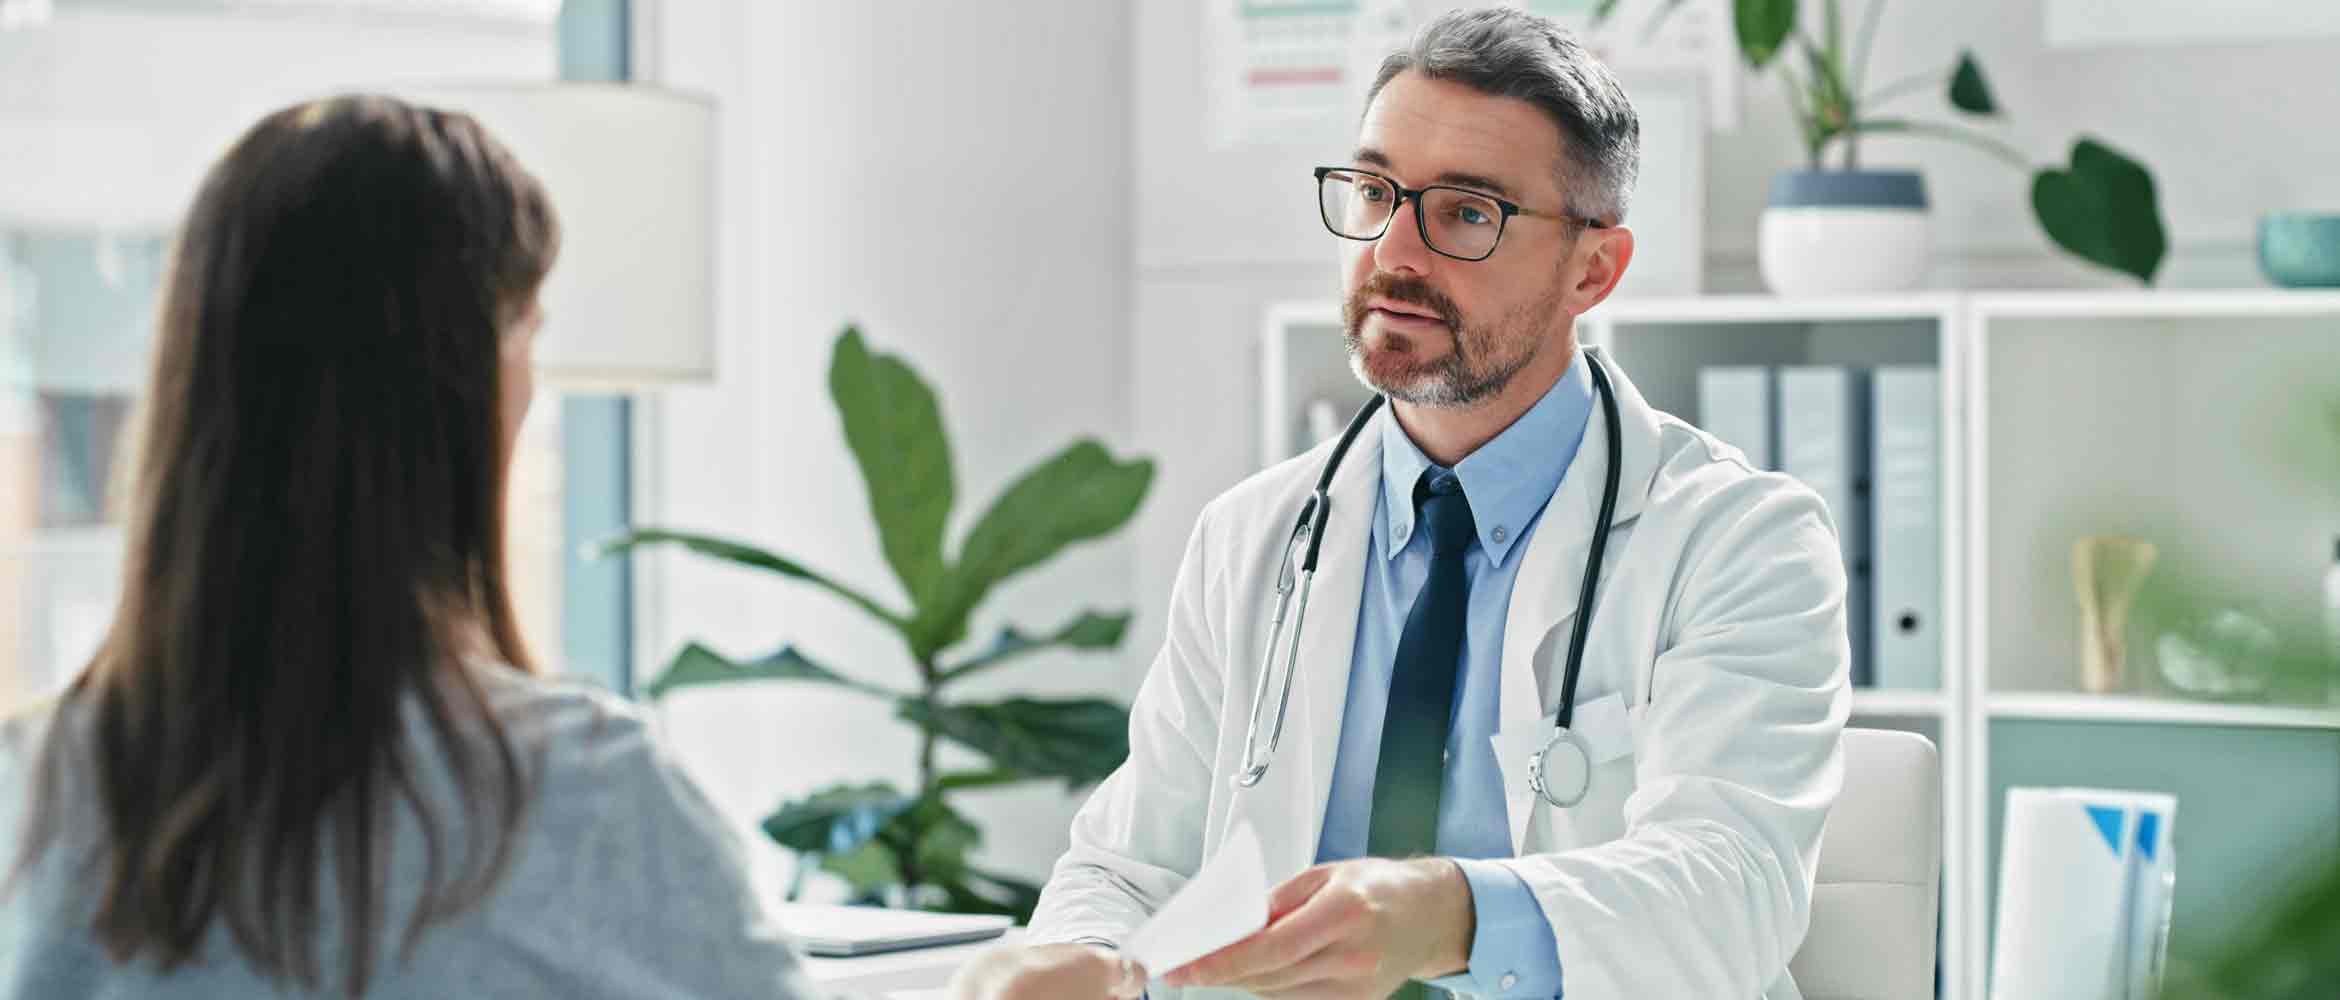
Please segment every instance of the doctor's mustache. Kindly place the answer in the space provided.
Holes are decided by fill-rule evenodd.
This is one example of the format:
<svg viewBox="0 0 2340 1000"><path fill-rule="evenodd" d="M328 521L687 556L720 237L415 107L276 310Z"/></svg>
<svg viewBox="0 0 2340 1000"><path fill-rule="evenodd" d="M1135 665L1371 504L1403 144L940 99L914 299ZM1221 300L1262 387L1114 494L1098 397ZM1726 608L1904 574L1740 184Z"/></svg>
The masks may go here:
<svg viewBox="0 0 2340 1000"><path fill-rule="evenodd" d="M1459 308L1446 296L1422 278L1376 271L1348 297L1343 306L1343 318L1347 339L1354 343L1359 337L1362 322L1369 311L1368 302L1377 297L1430 309L1458 338L1463 324L1463 318Z"/></svg>

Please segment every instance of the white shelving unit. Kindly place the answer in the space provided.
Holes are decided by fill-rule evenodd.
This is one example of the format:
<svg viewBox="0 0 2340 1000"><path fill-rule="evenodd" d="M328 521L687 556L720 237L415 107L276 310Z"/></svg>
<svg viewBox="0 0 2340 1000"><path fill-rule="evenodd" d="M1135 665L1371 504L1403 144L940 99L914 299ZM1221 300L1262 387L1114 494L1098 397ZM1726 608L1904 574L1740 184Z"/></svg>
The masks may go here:
<svg viewBox="0 0 2340 1000"><path fill-rule="evenodd" d="M2156 677L2149 637L2131 635L2128 692L2100 695L2077 690L2077 635L2067 556L2073 537L2105 530L2187 542L2249 565L2244 591L2312 587L2340 524L2332 490L2287 493L2262 483L2280 457L2242 446L2298 415L2281 409L2289 390L2319 387L2340 398L2340 292L2242 291L1937 293L1799 300L1750 295L1609 302L1580 322L1580 338L1609 348L1655 406L1694 421L1696 367L1708 364L1935 364L1941 373L1942 683L1940 690L1856 690L1853 724L1922 732L1942 746L1945 784L1943 996L1979 1000L1986 992L1993 870L1993 744L2007 738L1997 727L2075 726L2066 758L2020 760L2015 779L2085 783L2103 770L2085 756L2105 733L2211 734L2223 739L2280 741L2340 734L2340 707L2191 702L2170 695ZM1307 403L1327 399L1343 418L1366 394L1348 374L1335 304L1302 302L1270 309L1263 339L1262 459L1281 459L1307 446ZM2340 737L2307 751L2322 775L2310 784L2340 793ZM2181 788L2178 833L2218 818L2188 814ZM2220 845L2195 843L2188 858L2205 865ZM2189 881L2180 877L2181 936Z"/></svg>
<svg viewBox="0 0 2340 1000"><path fill-rule="evenodd" d="M2340 710L2329 708L2202 702L2140 696L2009 692L1990 695L1987 708L1992 719L2053 720L2092 722L2340 730Z"/></svg>

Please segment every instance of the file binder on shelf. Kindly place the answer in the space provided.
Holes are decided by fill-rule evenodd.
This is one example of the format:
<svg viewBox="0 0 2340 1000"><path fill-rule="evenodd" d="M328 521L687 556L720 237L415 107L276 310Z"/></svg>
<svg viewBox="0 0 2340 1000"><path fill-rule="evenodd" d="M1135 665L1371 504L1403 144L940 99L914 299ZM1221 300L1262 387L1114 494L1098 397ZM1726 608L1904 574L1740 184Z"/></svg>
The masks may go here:
<svg viewBox="0 0 2340 1000"><path fill-rule="evenodd" d="M1765 470L1777 469L1774 418L1774 372L1763 366L1708 366L1698 369L1698 426L1743 452L1751 466Z"/></svg>
<svg viewBox="0 0 2340 1000"><path fill-rule="evenodd" d="M1778 453L1780 470L1804 482L1820 495L1834 521L1842 548L1848 581L1846 608L1854 685L1864 687L1873 685L1870 599L1873 584L1869 558L1868 501L1868 396L1865 372L1842 366L1789 366L1778 370Z"/></svg>
<svg viewBox="0 0 2340 1000"><path fill-rule="evenodd" d="M1929 366L1883 366L1872 372L1872 520L1873 618L1871 625L1874 685L1881 688L1939 690L1942 676L1941 548L1942 500L1938 370Z"/></svg>

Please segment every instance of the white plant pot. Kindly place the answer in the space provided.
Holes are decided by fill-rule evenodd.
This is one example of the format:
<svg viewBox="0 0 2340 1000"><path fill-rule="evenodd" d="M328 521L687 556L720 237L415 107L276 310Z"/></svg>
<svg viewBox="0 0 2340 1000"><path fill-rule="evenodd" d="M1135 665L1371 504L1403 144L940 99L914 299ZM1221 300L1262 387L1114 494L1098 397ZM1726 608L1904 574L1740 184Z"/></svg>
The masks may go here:
<svg viewBox="0 0 2340 1000"><path fill-rule="evenodd" d="M1907 171L1797 171L1778 174L1759 224L1759 270L1768 289L1785 296L1838 295L1903 291L1920 285L1930 262L1930 219L1919 174Z"/></svg>

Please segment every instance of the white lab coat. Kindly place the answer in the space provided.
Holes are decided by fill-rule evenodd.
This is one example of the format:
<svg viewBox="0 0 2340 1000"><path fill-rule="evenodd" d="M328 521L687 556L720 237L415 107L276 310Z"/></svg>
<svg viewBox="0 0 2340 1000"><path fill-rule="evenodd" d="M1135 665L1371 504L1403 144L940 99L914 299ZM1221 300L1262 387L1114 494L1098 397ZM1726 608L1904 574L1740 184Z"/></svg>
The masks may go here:
<svg viewBox="0 0 2340 1000"><path fill-rule="evenodd" d="M1610 361L1621 424L1622 480L1577 698L1579 720L1623 717L1600 733L1579 721L1597 762L1590 795L1573 809L1551 808L1526 788L1523 761L1504 760L1514 858L1504 861L1532 890L1555 934L1568 1000L1798 998L1785 967L1806 933L1824 821L1842 783L1841 732L1850 708L1844 573L1831 517L1815 494L1787 477L1751 469L1737 450L1648 404ZM1338 471L1283 744L1257 787L1235 787L1283 544L1329 450L1329 444L1255 475L1211 502L1196 523L1170 600L1166 639L1132 707L1130 757L1083 806L1033 922L1034 940L1121 939L1179 888L1238 821L1258 832L1273 882L1312 864L1332 780L1381 465L1378 430L1364 429ZM1609 454L1603 412L1596 404L1577 457L1542 515L1511 596L1502 655L1500 730L1550 728Z"/></svg>

